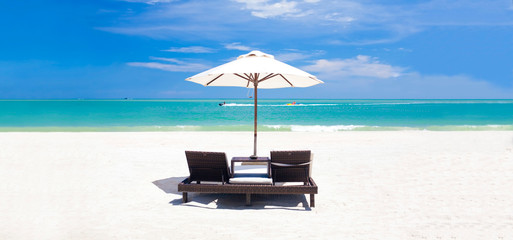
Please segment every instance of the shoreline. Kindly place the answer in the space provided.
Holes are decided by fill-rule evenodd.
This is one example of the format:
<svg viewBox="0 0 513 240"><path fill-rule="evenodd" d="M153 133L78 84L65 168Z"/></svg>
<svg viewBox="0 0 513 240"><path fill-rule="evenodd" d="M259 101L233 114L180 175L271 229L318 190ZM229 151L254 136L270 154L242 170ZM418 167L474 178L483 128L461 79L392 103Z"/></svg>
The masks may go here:
<svg viewBox="0 0 513 240"><path fill-rule="evenodd" d="M173 125L171 126L46 126L10 127L0 126L0 133L7 132L224 132L253 132L253 125ZM258 132L313 132L336 132L359 131L513 131L513 125L491 124L485 125L439 125L417 126L378 126L356 125L258 125Z"/></svg>
<svg viewBox="0 0 513 240"><path fill-rule="evenodd" d="M3 219L0 228L0 237L7 239L139 239L226 237L241 239L257 235L262 239L280 238L289 239L306 238L385 239L509 239L513 238L513 192L509 191L513 183L513 131L345 131L341 132L258 132L258 155L267 156L271 150L312 150L314 155L313 176L319 187L315 208L308 209L303 206L306 196L298 195L255 195L252 207L245 207L244 196L223 194L191 194L191 202L183 204L175 185L188 175L184 150L225 151L228 157L249 155L252 151L252 134L247 132L0 132L0 211Z"/></svg>

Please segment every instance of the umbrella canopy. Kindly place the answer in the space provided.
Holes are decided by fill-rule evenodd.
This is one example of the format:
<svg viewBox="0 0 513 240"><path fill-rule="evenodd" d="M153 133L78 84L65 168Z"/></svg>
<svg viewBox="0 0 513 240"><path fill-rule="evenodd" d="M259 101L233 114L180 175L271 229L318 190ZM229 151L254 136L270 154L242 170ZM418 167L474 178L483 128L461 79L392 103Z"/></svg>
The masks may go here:
<svg viewBox="0 0 513 240"><path fill-rule="evenodd" d="M323 82L312 75L306 72L282 62L275 60L274 56L258 51L251 52L240 56L235 60L203 72L185 80L201 84L205 86L235 86L252 88L257 84L259 88L267 88L265 89L292 87L309 87Z"/></svg>
<svg viewBox="0 0 513 240"><path fill-rule="evenodd" d="M257 141L257 89L262 88L269 89L291 87L309 87L323 82L312 75L306 72L274 59L274 56L258 51L254 51L240 56L235 60L203 72L188 78L185 80L208 86L236 86L250 88L254 88L254 152L252 157L256 157Z"/></svg>

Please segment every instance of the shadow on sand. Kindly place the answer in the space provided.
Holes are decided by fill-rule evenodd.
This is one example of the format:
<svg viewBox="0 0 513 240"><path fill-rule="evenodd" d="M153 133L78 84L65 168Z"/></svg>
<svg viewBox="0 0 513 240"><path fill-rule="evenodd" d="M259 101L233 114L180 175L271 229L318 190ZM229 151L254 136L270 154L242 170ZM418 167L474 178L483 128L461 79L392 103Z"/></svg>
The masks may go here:
<svg viewBox="0 0 513 240"><path fill-rule="evenodd" d="M182 203L182 193L178 192L177 185L187 177L173 177L169 178L153 181L153 184L166 193L176 195L176 198L171 201L170 204L177 205L210 209L250 210L259 209L280 209L298 211L311 211L305 195L282 195L278 194L274 195L262 194L251 194L252 206L245 206L245 194L225 194L189 193L189 203Z"/></svg>

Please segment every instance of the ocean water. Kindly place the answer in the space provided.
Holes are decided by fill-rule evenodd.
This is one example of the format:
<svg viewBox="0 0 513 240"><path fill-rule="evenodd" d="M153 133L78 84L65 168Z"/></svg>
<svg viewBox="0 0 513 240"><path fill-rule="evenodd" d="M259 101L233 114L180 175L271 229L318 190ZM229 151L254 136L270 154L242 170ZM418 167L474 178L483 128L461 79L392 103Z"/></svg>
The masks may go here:
<svg viewBox="0 0 513 240"><path fill-rule="evenodd" d="M226 100L212 99L182 99L178 100L0 100L0 131L210 131L253 131L253 99ZM443 130L448 131L513 130L513 100L299 100L270 100L264 99L258 102L258 131L369 131L392 130ZM219 106L219 102L226 102L225 106ZM287 105L295 101L296 105Z"/></svg>

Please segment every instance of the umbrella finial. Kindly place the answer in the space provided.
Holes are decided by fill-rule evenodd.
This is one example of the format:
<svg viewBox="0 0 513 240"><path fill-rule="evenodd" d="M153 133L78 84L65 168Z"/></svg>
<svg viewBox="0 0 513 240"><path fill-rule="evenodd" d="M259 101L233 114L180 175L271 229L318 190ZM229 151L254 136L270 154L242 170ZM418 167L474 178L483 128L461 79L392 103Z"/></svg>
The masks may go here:
<svg viewBox="0 0 513 240"><path fill-rule="evenodd" d="M248 57L265 57L269 58L274 59L274 56L269 54L264 53L260 51L254 50L247 54L241 55L238 57L238 59Z"/></svg>

